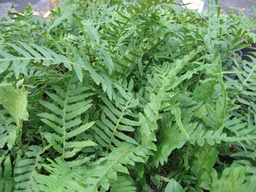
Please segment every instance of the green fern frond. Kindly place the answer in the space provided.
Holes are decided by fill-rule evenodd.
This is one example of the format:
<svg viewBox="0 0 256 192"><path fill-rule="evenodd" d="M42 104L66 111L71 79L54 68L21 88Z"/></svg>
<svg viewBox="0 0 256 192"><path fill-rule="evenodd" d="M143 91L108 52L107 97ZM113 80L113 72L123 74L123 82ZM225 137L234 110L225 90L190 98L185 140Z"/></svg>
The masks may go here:
<svg viewBox="0 0 256 192"><path fill-rule="evenodd" d="M47 92L45 93L52 99L49 101L42 101L40 102L43 106L49 110L49 112L42 113L38 114L41 118L42 122L46 125L51 128L51 131L42 133L49 143L52 144L53 148L60 153L63 159L68 158L74 158L82 149L87 147L96 145L93 141L89 140L83 141L79 139L79 134L83 133L91 127L95 123L93 122L84 123L81 119L81 115L84 115L88 109L92 106L92 101L90 98L92 95L92 93L88 92L89 88L80 83L77 82L77 78L71 78L67 83L66 89L60 86L56 85L52 85L53 90L54 88L55 93Z"/></svg>
<svg viewBox="0 0 256 192"><path fill-rule="evenodd" d="M10 151L13 147L17 139L17 131L19 134L19 126L18 128L16 124L15 126L15 122L13 118L10 118L6 117L6 115L7 111L3 110L1 110L0 113L0 149L3 149L5 145L7 146Z"/></svg>
<svg viewBox="0 0 256 192"><path fill-rule="evenodd" d="M8 152L10 151L5 151L5 152L1 154L0 159L0 191L5 192L13 192L14 188L13 173L13 166L10 153L9 155Z"/></svg>
<svg viewBox="0 0 256 192"><path fill-rule="evenodd" d="M164 56L170 55L170 50L165 47L171 46L168 40L171 34L175 35L179 28L178 26L172 27L172 20L170 19L168 23L166 19L171 17L171 13L164 9L159 6L152 10L147 4L147 8L145 8L138 6L127 5L126 9L121 9L116 10L114 17L114 21L108 23L102 27L102 34L104 34L103 38L105 38L111 48L111 53L115 59L116 69L117 74L125 75L127 76L133 73L134 69L138 68L141 74L146 67L145 63L149 59L156 58L160 50ZM163 48L164 46L167 52L163 52ZM162 20L165 24L164 25L160 24ZM140 35L144 33L146 35Z"/></svg>
<svg viewBox="0 0 256 192"><path fill-rule="evenodd" d="M230 135L235 135L233 136L241 137L252 136L256 134L255 127L256 124L255 119L255 114L248 113L247 119L246 117L238 116L234 116L231 109L230 114L225 121L225 127L229 132ZM236 107L241 107L239 106L238 106Z"/></svg>
<svg viewBox="0 0 256 192"><path fill-rule="evenodd" d="M215 170L212 174L212 183L210 191L212 192L229 191L243 191L254 192L256 189L256 184L255 186L256 179L256 175L248 175L247 173L248 167L234 164L229 167L224 169L220 178L219 179L217 173Z"/></svg>
<svg viewBox="0 0 256 192"><path fill-rule="evenodd" d="M78 77L81 82L83 78L81 71L86 70L90 70L89 62L84 61L79 58L75 60L74 58L69 58L62 54L57 53L53 51L53 50L43 46L39 46L35 44L28 44L20 42L16 44L7 43L0 50L0 58L1 66L1 73L2 73L8 70L14 72L16 78L19 78L20 74L27 75L28 73L28 68L38 66L37 69L40 70L40 64L41 65L45 66L58 65L63 64L65 68L71 71L74 68Z"/></svg>
<svg viewBox="0 0 256 192"><path fill-rule="evenodd" d="M226 85L229 92L230 102L230 106L228 109L228 115L225 121L225 127L227 130L227 132L231 137L248 138L243 141L238 141L237 145L244 149L247 149L247 152L241 151L236 155L238 156L245 153L247 157L256 158L252 151L256 150L255 149L256 132L255 131L256 121L256 117L255 115L256 111L256 107L255 103L256 101L256 97L255 93L256 89L255 85L256 73L255 63L256 61L255 56L255 52L251 52L248 56L249 61L242 61L238 60L237 66L233 65L230 76L226 77L227 81ZM235 76L232 75L234 72Z"/></svg>
<svg viewBox="0 0 256 192"><path fill-rule="evenodd" d="M105 191L113 187L112 192L117 190L122 191L128 190L135 191L134 184L131 179L128 175L129 173L128 166L135 166L135 163L141 163L145 162L146 158L143 148L139 147L126 143L125 143L114 149L111 153L88 166L70 167L70 164L67 163L58 158L56 162L49 160L51 164L44 165L45 169L51 174L49 176L38 174L35 175L35 179L38 184L32 187L37 190L50 192L51 191L71 191L69 192L78 191L97 192L98 190Z"/></svg>
<svg viewBox="0 0 256 192"><path fill-rule="evenodd" d="M17 161L15 164L14 171L14 172L15 192L19 192L23 191L24 192L28 192L32 191L32 186L36 184L34 178L35 175L37 171L41 169L41 165L40 164L42 160L40 156L40 154L44 151L42 151L41 147L37 146L30 146L29 150L26 153L26 157L18 160Z"/></svg>
<svg viewBox="0 0 256 192"><path fill-rule="evenodd" d="M135 146L127 143L124 143L119 146L113 149L107 156L100 159L91 165L91 168L85 171L86 175L82 178L81 182L83 182L86 187L85 191L92 192L97 192L101 187L101 190L106 191L111 187L114 182L115 184L115 188L119 188L121 192L129 188L133 188L133 183L129 182L129 177L128 177L126 181L126 185L122 185L123 182L119 183L115 183L118 181L118 177L120 176L129 174L128 166L135 166L135 163L144 163L148 157L145 154L145 148ZM129 187L127 184L129 183Z"/></svg>
<svg viewBox="0 0 256 192"><path fill-rule="evenodd" d="M116 101L118 101L118 107L113 105L104 95L99 93L103 102L103 105L99 105L102 112L101 112L100 116L100 120L96 121L95 125L93 127L95 134L95 139L100 145L108 150L110 150L116 146L120 146L121 142L125 141L129 143L138 144L133 138L132 134L135 130L135 128L140 124L136 120L133 114L131 109L137 106L137 101L130 96L127 100L122 98L120 95L118 100L116 97ZM125 92L121 91L121 87L119 87L121 92L125 97L129 96ZM130 132L131 136L128 136Z"/></svg>
<svg viewBox="0 0 256 192"><path fill-rule="evenodd" d="M16 88L12 83L1 83L0 86L0 104L2 104L5 109L10 113L15 120L18 126L20 126L20 121L25 120L25 121L28 120L27 101L27 95L26 91L24 87L20 88L18 87L20 86L22 82L20 81L16 84Z"/></svg>
<svg viewBox="0 0 256 192"><path fill-rule="evenodd" d="M158 166L158 163L164 164L168 157L174 149L178 149L182 147L186 142L193 144L197 143L199 146L203 146L206 142L210 145L214 145L217 143L218 145L221 141L225 141L228 139L226 134L221 132L222 131L207 131L205 132L202 127L202 125L198 125L197 123L190 123L188 119L183 119L183 126L186 131L187 132L189 137L186 136L179 128L178 123L172 123L171 119L169 122L164 128L161 132L161 138L159 138L159 146L157 150L156 154L154 158L154 164L155 162Z"/></svg>
<svg viewBox="0 0 256 192"><path fill-rule="evenodd" d="M206 104L201 106L202 107L201 109L204 114L203 115L202 120L206 126L213 130L219 130L223 129L224 125L226 111L225 100L227 99L222 96L219 96L216 100L215 102L208 101ZM206 110L202 110L203 107ZM202 115L203 114L199 115L202 116Z"/></svg>
<svg viewBox="0 0 256 192"><path fill-rule="evenodd" d="M227 83L230 93L232 93L231 98L232 98L231 103L239 102L242 106L248 106L251 112L255 113L256 109L251 107L250 108L251 104L255 103L256 99L255 91L256 91L255 81L256 77L256 66L255 68L256 59L255 57L256 53L252 51L251 55L252 54L255 56L253 57L249 55L248 58L252 61L242 61L242 64L241 64L237 66L233 66L233 71L230 72L236 74L236 76L227 77L228 81Z"/></svg>
<svg viewBox="0 0 256 192"><path fill-rule="evenodd" d="M96 58L97 58L94 63L94 65L98 65L98 61L100 61L100 65L102 69L105 68L108 70L109 74L111 74L113 70L114 66L111 56L109 52L105 51L106 48L102 42L98 30L98 25L96 28L95 25L89 20L82 20L82 18L80 18L75 14L71 15L75 18L79 25L80 29L82 32L84 36L85 43L85 47L88 49L91 49L90 52L91 55L93 52L93 57ZM104 67L102 67L102 63Z"/></svg>
<svg viewBox="0 0 256 192"><path fill-rule="evenodd" d="M26 8L24 14L16 13L6 16L0 24L0 108L0 191L92 192L173 191L215 191L232 190L255 191L256 129L256 83L255 52L249 55L250 62L241 60L236 52L247 46L246 43L255 43L255 35L251 34L250 29L255 27L255 22L244 19L235 19L234 15L223 16L210 10L208 16L203 17L196 13L182 8L173 0L139 0L135 1L111 0L70 0L57 5L51 12L51 17L32 16L32 8ZM223 160L224 155L231 157L234 164ZM216 4L213 9L219 9Z"/></svg>
<svg viewBox="0 0 256 192"><path fill-rule="evenodd" d="M203 188L203 189L208 190L210 189L211 179L211 175L215 162L218 152L216 148L213 146L205 145L201 147L200 146L196 146L194 149L194 158L192 163L191 170L195 176L197 179L198 177L198 185Z"/></svg>
<svg viewBox="0 0 256 192"><path fill-rule="evenodd" d="M77 167L72 168L68 163L63 161L59 158L55 159L56 162L55 162L49 159L47 160L51 163L43 165L46 170L51 174L49 175L45 175L36 173L34 177L37 184L32 186L33 191L43 191L48 192L57 191L61 192L65 191L74 192L78 192L85 191L85 188L80 180L81 180L81 175L85 174L84 170L81 170L82 167L79 168Z"/></svg>
<svg viewBox="0 0 256 192"><path fill-rule="evenodd" d="M175 119L178 124L178 130L179 128L188 139L189 135L182 122L181 121L181 112L177 105L177 98L179 95L175 89L179 89L178 88L179 83L191 78L193 74L203 69L199 67L193 71L189 71L184 74L180 75L186 66L189 62L202 48L200 46L197 51L193 51L188 55L184 56L184 58L173 63L166 62L161 66L157 66L153 67L153 71L151 75L148 75L148 83L146 93L145 95L148 101L145 105L143 110L145 115L141 113L139 116L141 125L142 143L145 143L142 145L147 147L152 150L156 150L155 142L156 138L155 132L159 129L158 120L162 119L162 113L172 113L175 117Z"/></svg>
<svg viewBox="0 0 256 192"><path fill-rule="evenodd" d="M256 158L255 149L256 151L256 132L255 128L256 124L255 120L256 118L255 114L250 114L252 113L248 112L247 116L242 116L238 114L233 113L231 109L230 115L225 121L225 128L230 138L230 139L226 141L230 143L229 144L237 146L237 147L241 149L239 150L235 153L227 154L236 157L247 157L252 159L255 160ZM240 105L236 107L240 108Z"/></svg>
<svg viewBox="0 0 256 192"><path fill-rule="evenodd" d="M134 182L130 176L118 176L117 180L111 184L110 192L118 192L123 191L136 192L137 190L135 186Z"/></svg>
<svg viewBox="0 0 256 192"><path fill-rule="evenodd" d="M194 103L190 105L195 107L191 107L187 113L184 109L184 111L187 115L191 116L191 114L196 117L201 119L207 130L215 130L215 131L219 130L219 131L223 129L226 116L227 104L226 90L218 87L216 85L216 80L211 80L213 81L203 82L199 82L194 92L193 93L193 99L195 100L189 100ZM184 106L182 103L180 104Z"/></svg>

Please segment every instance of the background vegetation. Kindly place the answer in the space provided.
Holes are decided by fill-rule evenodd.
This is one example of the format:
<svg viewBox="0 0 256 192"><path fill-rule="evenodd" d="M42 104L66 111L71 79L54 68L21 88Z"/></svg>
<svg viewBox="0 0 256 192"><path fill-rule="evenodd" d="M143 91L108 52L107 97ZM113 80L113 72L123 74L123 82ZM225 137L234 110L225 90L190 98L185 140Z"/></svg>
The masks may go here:
<svg viewBox="0 0 256 192"><path fill-rule="evenodd" d="M53 9L49 18L34 16L31 7L26 8L22 14L10 13L0 24L0 172L0 191L47 191L51 192L66 191L84 191L88 192L105 191L115 192L126 191L176 191L209 191L213 192L228 191L256 192L256 103L256 65L255 50L249 47L255 43L255 22L242 15L221 15L216 1L209 4L207 16L181 8L170 0L155 1L147 0L140 1L136 4L116 1L97 0L91 1L71 0ZM252 52L245 58L243 54L244 47Z"/></svg>

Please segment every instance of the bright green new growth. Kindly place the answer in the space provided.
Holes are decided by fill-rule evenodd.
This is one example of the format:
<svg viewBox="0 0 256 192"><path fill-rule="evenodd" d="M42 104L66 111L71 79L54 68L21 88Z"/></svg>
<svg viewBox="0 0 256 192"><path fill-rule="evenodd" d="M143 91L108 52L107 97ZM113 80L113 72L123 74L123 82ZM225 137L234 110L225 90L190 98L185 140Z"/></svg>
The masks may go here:
<svg viewBox="0 0 256 192"><path fill-rule="evenodd" d="M245 174L248 169L248 167L246 167L239 165L232 165L231 167L224 169L220 178L218 179L217 175L215 171L212 174L212 185L211 192L224 191L245 191L252 192L255 190L255 186L256 178L255 174L250 176L248 179L245 179Z"/></svg>
<svg viewBox="0 0 256 192"><path fill-rule="evenodd" d="M19 125L21 120L28 120L27 103L27 94L25 89L23 88L25 87L20 88L17 86L19 86L17 82L16 88L12 83L1 83L0 86L0 105L2 105L11 115L15 120L17 124L18 125Z"/></svg>
<svg viewBox="0 0 256 192"><path fill-rule="evenodd" d="M2 192L23 191L70 191L103 192L162 191L166 192L175 191L256 191L255 183L256 109L256 83L255 50L251 49L250 61L243 60L238 53L243 48L248 48L256 42L255 33L250 31L255 28L255 21L243 16L237 16L231 13L227 16L220 14L218 5L211 3L207 15L199 15L186 9L182 9L171 0L158 1L144 0L134 3L119 1L90 1L70 0L53 9L50 18L34 16L30 7L25 9L23 15L14 13L15 17L6 16L0 25L0 188Z"/></svg>

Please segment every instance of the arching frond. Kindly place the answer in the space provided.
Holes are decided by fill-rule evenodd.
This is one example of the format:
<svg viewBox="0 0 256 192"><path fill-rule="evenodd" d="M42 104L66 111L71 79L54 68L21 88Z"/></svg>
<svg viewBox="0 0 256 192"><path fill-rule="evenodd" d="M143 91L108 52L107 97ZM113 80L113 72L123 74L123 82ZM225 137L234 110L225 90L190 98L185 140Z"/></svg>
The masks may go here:
<svg viewBox="0 0 256 192"><path fill-rule="evenodd" d="M32 188L35 191L43 191L47 192L56 191L64 191L75 192L84 191L84 187L81 182L78 181L81 179L82 172L81 174L82 169L77 167L72 168L67 162L65 162L59 158L57 158L55 162L49 159L50 164L48 164L44 165L45 169L51 174L49 176L41 174L36 174L34 178L37 183L37 185L33 185Z"/></svg>
<svg viewBox="0 0 256 192"><path fill-rule="evenodd" d="M9 150L11 150L12 149L17 139L17 134L20 133L20 127L17 127L15 120L12 118L5 117L8 112L4 110L1 110L0 113L0 149L3 149L6 145Z"/></svg>
<svg viewBox="0 0 256 192"><path fill-rule="evenodd" d="M34 188L38 190L49 191L62 191L67 190L71 192L76 191L80 191L97 192L99 189L105 191L109 189L113 191L119 190L122 191L129 190L134 191L134 184L129 177L129 173L128 166L135 166L136 163L143 163L147 159L145 154L143 152L143 148L132 145L132 144L125 143L114 149L111 153L106 156L101 158L87 167L87 166L74 167L70 167L68 163L63 161L60 159L56 159L56 162L49 160L51 164L44 166L47 171L50 172L50 176L46 176L41 174L38 174L34 177L39 184Z"/></svg>
<svg viewBox="0 0 256 192"><path fill-rule="evenodd" d="M70 158L74 158L82 149L87 147L97 145L93 141L89 140L84 141L79 139L79 134L83 133L91 127L95 122L83 122L81 118L92 105L92 99L89 97L93 95L89 90L89 88L78 82L76 77L68 80L67 87L64 88L57 85L51 85L55 92L45 92L50 97L50 101L41 101L41 104L50 111L46 112L37 114L41 117L42 122L44 122L51 130L43 133L45 138L52 146L62 157L64 159Z"/></svg>
<svg viewBox="0 0 256 192"><path fill-rule="evenodd" d="M44 151L38 146L30 146L29 150L27 152L25 157L21 159L17 160L17 161L14 168L14 173L15 191L18 192L32 192L32 186L36 184L34 177L34 176L41 168L41 164L42 159L40 156L40 154Z"/></svg>
<svg viewBox="0 0 256 192"><path fill-rule="evenodd" d="M117 180L113 182L112 186L111 184L110 192L116 192L123 191L136 192L137 190L133 180L131 177L126 175L127 176L118 176Z"/></svg>
<svg viewBox="0 0 256 192"><path fill-rule="evenodd" d="M13 173L13 167L11 157L12 156L8 153L9 151L2 152L1 150L0 163L0 191L5 192L13 192L14 188Z"/></svg>
<svg viewBox="0 0 256 192"><path fill-rule="evenodd" d="M236 166L232 166L224 169L220 178L218 178L218 175L216 171L215 171L211 174L212 178L211 192L226 191L245 191L252 192L256 190L255 181L256 183L256 174L252 175L247 173L248 169L248 167L240 166L242 165Z"/></svg>
<svg viewBox="0 0 256 192"><path fill-rule="evenodd" d="M195 149L194 156L191 167L191 170L196 177L198 178L198 182L197 182L199 186L206 190L208 190L210 189L211 179L211 173L212 173L216 158L217 158L218 150L214 147L216 146L211 146L207 144L203 145L205 146L199 147L201 146L195 147Z"/></svg>
<svg viewBox="0 0 256 192"><path fill-rule="evenodd" d="M136 166L136 163L141 163L146 162L147 158L145 154L145 150L139 146L138 147L124 142L124 143L114 149L113 149L111 153L95 162L91 166L91 168L87 168L86 174L81 180L86 187L86 191L91 192L97 192L100 188L106 192L109 188L111 189L112 184L115 183L113 190L117 189L117 187L120 191L124 191L127 189L133 189L133 183L129 182L129 177L123 177L123 179L126 178L123 182L118 183L118 177L124 175L128 175L129 173L128 167L131 166L133 167ZM124 182L127 184L123 185Z"/></svg>
<svg viewBox="0 0 256 192"><path fill-rule="evenodd" d="M188 71L182 74L184 69L189 63L189 62L194 56L201 48L199 47L197 51L193 51L188 55L185 56L182 60L178 60L174 63L165 62L162 66L156 66L153 71L151 75L148 75L148 83L146 92L145 96L148 101L145 105L143 110L146 115L140 114L140 118L142 139L142 144L152 150L156 150L155 142L156 140L156 135L155 133L159 128L158 120L162 119L164 117L160 114L166 112L174 114L179 130L188 138L189 134L182 124L181 119L181 114L180 109L176 106L178 105L177 98L179 95L175 89L179 89L178 84L188 79L192 78L192 75L203 69L200 66L192 71Z"/></svg>
<svg viewBox="0 0 256 192"><path fill-rule="evenodd" d="M100 98L101 98L103 103L99 106L101 110L100 119L96 121L96 122L92 129L94 130L95 134L95 139L100 146L106 148L108 152L108 150L112 150L115 146L119 146L123 142L125 141L129 143L138 144L136 140L133 137L133 133L140 123L136 120L136 116L133 113L132 109L136 107L138 103L138 101L132 98L132 96L124 92L123 91L123 95L127 98L127 100L120 95L118 99L116 98L119 104L116 106L107 99L104 95L99 93ZM120 86L120 91L122 90Z"/></svg>

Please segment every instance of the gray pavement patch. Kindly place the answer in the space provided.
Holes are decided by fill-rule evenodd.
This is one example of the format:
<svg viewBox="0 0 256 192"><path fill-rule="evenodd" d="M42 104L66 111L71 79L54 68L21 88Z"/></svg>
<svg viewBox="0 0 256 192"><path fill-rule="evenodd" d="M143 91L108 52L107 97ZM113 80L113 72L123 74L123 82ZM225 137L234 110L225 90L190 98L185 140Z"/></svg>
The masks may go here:
<svg viewBox="0 0 256 192"><path fill-rule="evenodd" d="M0 19L5 15L6 15L9 10L11 9L12 3L8 2L3 2L5 3L1 3L0 6Z"/></svg>
<svg viewBox="0 0 256 192"><path fill-rule="evenodd" d="M16 12L20 12L26 7L30 4L34 6L35 10L42 10L44 11L49 9L50 5L49 0L15 0L17 1L11 0L0 0L0 19L4 17L4 15L6 15L8 11ZM13 8L11 8L12 6L13 4Z"/></svg>
<svg viewBox="0 0 256 192"><path fill-rule="evenodd" d="M221 6L223 13L227 13L230 10L234 11L236 13L240 12L244 12L244 14L251 18L255 18L255 13L253 9L253 7L256 8L256 0L223 0L219 0L219 5Z"/></svg>

